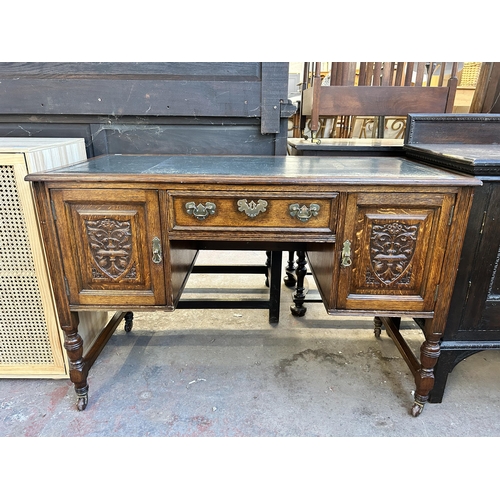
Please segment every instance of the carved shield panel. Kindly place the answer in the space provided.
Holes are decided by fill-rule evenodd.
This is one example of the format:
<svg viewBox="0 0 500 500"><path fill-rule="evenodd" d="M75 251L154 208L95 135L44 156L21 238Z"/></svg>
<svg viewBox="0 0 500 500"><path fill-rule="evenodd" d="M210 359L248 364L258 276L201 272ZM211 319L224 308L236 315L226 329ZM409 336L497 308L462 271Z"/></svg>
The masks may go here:
<svg viewBox="0 0 500 500"><path fill-rule="evenodd" d="M410 282L411 276L411 264L414 256L417 237L419 228L419 224L407 224L395 221L384 224L373 224L370 239L370 259L371 269L368 269L366 274L367 284L373 284L377 280L387 285L389 285L397 281L402 284L406 284Z"/></svg>
<svg viewBox="0 0 500 500"><path fill-rule="evenodd" d="M135 274L132 259L132 244L131 225L129 221L122 221L109 218L97 220L85 220L85 224L90 250L95 266L92 267L92 273L94 278L104 278L106 277L114 279L125 277L133 278Z"/></svg>

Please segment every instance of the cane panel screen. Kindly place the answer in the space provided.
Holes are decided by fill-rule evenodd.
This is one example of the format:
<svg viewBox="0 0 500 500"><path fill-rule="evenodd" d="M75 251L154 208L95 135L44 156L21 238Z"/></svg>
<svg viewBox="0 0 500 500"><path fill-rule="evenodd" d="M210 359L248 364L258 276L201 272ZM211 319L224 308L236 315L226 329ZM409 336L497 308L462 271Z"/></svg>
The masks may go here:
<svg viewBox="0 0 500 500"><path fill-rule="evenodd" d="M86 158L83 139L42 139L20 138L14 139L0 138L0 366L0 377L24 378L29 377L68 377L68 362L63 346L63 335L59 325L30 184L23 179L29 172L69 164ZM81 314L79 331L84 341L84 352L88 351L101 329L107 324L107 312L89 311Z"/></svg>
<svg viewBox="0 0 500 500"><path fill-rule="evenodd" d="M33 218L24 216L27 207L23 207L22 196L16 178L16 168L21 176L26 174L26 167L23 162L11 165L0 165L2 198L0 207L0 370L22 366L40 365L49 371L64 368L62 353L55 359L54 353L61 350L59 337L51 338L47 327L50 320L45 313L42 293L51 293L41 289L34 262L43 257L34 255L28 229L28 221ZM21 161L24 155L16 155Z"/></svg>

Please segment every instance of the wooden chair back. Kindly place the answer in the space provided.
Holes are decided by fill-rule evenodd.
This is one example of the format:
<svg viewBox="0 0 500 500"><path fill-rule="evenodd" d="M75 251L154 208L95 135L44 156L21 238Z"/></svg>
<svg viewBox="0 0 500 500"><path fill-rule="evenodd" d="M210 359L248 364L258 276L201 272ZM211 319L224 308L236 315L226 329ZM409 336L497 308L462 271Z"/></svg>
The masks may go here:
<svg viewBox="0 0 500 500"><path fill-rule="evenodd" d="M301 108L301 120L300 131L302 136L306 120L310 119L309 128L314 135L320 128L319 117L342 117L365 116L383 117L392 116L405 116L411 113L452 113L458 80L457 76L458 62L451 63L451 76L445 81L446 62L423 62L332 62L328 85L322 83L321 70L321 63L305 63ZM379 131L378 137L382 137L383 127Z"/></svg>

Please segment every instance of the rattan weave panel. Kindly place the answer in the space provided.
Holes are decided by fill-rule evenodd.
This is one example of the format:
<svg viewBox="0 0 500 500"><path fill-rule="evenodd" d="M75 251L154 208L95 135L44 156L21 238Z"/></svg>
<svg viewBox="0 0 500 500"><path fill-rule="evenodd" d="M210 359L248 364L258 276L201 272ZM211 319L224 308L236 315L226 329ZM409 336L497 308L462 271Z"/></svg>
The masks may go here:
<svg viewBox="0 0 500 500"><path fill-rule="evenodd" d="M0 365L41 364L53 365L54 361L37 279L28 234L27 227L18 193L13 165L0 166L0 188L3 196L0 205Z"/></svg>

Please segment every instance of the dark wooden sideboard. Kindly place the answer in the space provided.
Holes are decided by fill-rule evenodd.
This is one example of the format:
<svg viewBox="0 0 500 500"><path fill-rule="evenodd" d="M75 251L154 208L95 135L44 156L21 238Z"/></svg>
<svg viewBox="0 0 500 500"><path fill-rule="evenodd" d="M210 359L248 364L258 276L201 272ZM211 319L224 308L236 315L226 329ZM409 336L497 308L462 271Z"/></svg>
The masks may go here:
<svg viewBox="0 0 500 500"><path fill-rule="evenodd" d="M455 171L475 175L483 184L476 189L466 233L448 317L441 342L441 352L435 370L435 385L430 394L429 402L438 403L442 401L448 376L459 362L471 355L489 349L500 349L500 234L498 222L500 218L500 114L431 115L416 114L409 116L405 148L406 157Z"/></svg>
<svg viewBox="0 0 500 500"><path fill-rule="evenodd" d="M351 314L384 317L389 324L392 317L411 316L425 319L424 340L419 357L412 353L395 327L392 337L416 379L415 399L411 412L415 416L420 413L433 385L433 369L440 352L439 343L446 319L474 187L481 183L474 177L433 168L402 158L345 158L118 155L106 155L64 168L28 175L33 184L62 329L70 363L70 376L76 390L79 410L84 410L88 401L87 373L114 330L108 327L85 357L78 329L78 313L89 309L126 311L160 309L175 310L198 253L206 241L214 241L227 250L244 248L296 251L307 258L328 314Z"/></svg>

